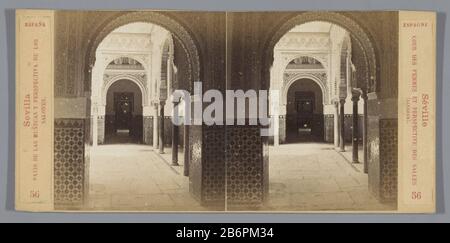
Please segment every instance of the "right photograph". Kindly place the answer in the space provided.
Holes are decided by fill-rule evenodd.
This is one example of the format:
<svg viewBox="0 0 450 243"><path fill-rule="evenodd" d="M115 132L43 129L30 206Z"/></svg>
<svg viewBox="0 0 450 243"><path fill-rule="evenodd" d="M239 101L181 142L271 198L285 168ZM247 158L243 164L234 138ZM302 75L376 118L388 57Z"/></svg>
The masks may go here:
<svg viewBox="0 0 450 243"><path fill-rule="evenodd" d="M226 197L227 211L397 211L398 181L398 96L399 12L248 12L236 13L227 13L227 89L258 90L277 90L279 94L276 99L267 99L267 106L279 114L268 114L277 117L273 136L261 137L259 126L227 126L225 130L227 146L226 161Z"/></svg>

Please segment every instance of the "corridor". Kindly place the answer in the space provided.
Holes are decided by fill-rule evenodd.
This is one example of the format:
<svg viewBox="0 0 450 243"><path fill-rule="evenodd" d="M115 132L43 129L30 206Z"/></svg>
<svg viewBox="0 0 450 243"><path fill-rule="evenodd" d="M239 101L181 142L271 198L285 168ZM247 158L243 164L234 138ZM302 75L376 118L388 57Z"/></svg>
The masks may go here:
<svg viewBox="0 0 450 243"><path fill-rule="evenodd" d="M367 210L371 211L394 210L396 205L388 205L378 202L370 193L368 189L368 175L359 171L360 166L354 166L344 158L344 156L335 150L333 145L322 143L298 143L296 144L286 144L275 147L271 146L269 152L270 157L269 168L269 198L263 210L286 211L310 211L327 210L331 211L338 210Z"/></svg>
<svg viewBox="0 0 450 243"><path fill-rule="evenodd" d="M163 211L195 211L204 210L194 198L189 194L189 178L184 176L182 172L182 166L173 167L150 147L145 145L129 144L116 144L112 145L103 145L92 148L91 153L90 175L89 210L128 210Z"/></svg>

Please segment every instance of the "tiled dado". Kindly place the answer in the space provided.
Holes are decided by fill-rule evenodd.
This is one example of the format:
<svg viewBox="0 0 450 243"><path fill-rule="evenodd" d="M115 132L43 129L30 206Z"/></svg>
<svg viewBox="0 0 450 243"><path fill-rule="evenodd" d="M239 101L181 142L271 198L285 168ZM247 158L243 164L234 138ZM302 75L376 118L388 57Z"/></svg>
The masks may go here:
<svg viewBox="0 0 450 243"><path fill-rule="evenodd" d="M103 115L97 117L97 130L98 130L97 134L98 144L104 144L105 138L105 116Z"/></svg>
<svg viewBox="0 0 450 243"><path fill-rule="evenodd" d="M225 209L225 132L223 126L189 126L189 144L190 150L189 173L189 178L190 184L189 189L192 195L204 206L210 207L220 211Z"/></svg>
<svg viewBox="0 0 450 243"><path fill-rule="evenodd" d="M279 143L282 144L286 142L286 115L280 115L279 118Z"/></svg>
<svg viewBox="0 0 450 243"><path fill-rule="evenodd" d="M333 143L334 141L334 114L325 114L324 117L324 141L329 143Z"/></svg>
<svg viewBox="0 0 450 243"><path fill-rule="evenodd" d="M264 199L264 193L266 189L266 185L268 178L265 178L265 170L263 154L263 139L260 135L261 126L226 126L226 150L227 204L231 210L234 208L239 209L238 206L246 208L254 206L258 206L262 204Z"/></svg>
<svg viewBox="0 0 450 243"><path fill-rule="evenodd" d="M143 140L144 144L153 145L153 133L154 117L152 116L144 116L143 119L143 132L144 130L143 136Z"/></svg>
<svg viewBox="0 0 450 243"><path fill-rule="evenodd" d="M204 204L210 204L218 206L224 206L225 202L225 130L225 126L203 126L203 152L202 181L202 200Z"/></svg>
<svg viewBox="0 0 450 243"><path fill-rule="evenodd" d="M260 135L260 126L192 126L190 129L190 137L192 142L190 144L191 151L190 164L190 190L201 203L206 206L215 206L222 209L226 201L229 210L238 210L261 205L264 200L265 192L268 190L267 183L268 176L267 171L267 159L264 155L263 146L263 142L267 143Z"/></svg>
<svg viewBox="0 0 450 243"><path fill-rule="evenodd" d="M398 188L397 185L398 179L398 119L380 119L379 123L380 125L380 173L381 181L380 196L383 201L397 201L397 192Z"/></svg>
<svg viewBox="0 0 450 243"><path fill-rule="evenodd" d="M85 120L81 119L55 119L54 136L54 197L55 209L66 209L82 207L84 203L85 191L85 135L86 133Z"/></svg>

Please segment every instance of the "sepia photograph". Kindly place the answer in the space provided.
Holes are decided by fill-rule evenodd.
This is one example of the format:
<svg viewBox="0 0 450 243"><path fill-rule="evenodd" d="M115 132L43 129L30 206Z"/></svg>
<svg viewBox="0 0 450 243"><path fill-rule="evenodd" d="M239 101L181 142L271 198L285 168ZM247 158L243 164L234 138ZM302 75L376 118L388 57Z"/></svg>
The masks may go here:
<svg viewBox="0 0 450 243"><path fill-rule="evenodd" d="M105 211L287 211L392 211L397 209L398 162L398 108L398 11L350 12L226 12L152 11L55 11L54 30L55 51L54 118L54 209L60 210ZM265 103L273 132L262 136L263 123L250 123L253 115L250 111L256 102ZM195 118L194 104L200 98L200 119L205 117L207 108L213 109L212 124L189 122ZM224 97L219 105L218 95L205 95L213 89ZM277 91L277 96L265 97L261 91ZM176 99L174 93L181 89L186 95ZM197 83L201 85L200 94L193 94ZM174 124L174 117L184 120L184 124ZM229 112L236 102L237 110ZM256 107L258 115L263 112Z"/></svg>

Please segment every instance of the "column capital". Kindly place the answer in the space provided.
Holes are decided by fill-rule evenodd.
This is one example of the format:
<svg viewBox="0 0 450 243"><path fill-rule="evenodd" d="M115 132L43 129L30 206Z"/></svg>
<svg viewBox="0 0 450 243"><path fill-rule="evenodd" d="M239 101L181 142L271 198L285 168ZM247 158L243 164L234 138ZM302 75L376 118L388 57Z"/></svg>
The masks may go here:
<svg viewBox="0 0 450 243"><path fill-rule="evenodd" d="M339 99L333 99L332 102L332 104L336 107L340 106L339 105Z"/></svg>
<svg viewBox="0 0 450 243"><path fill-rule="evenodd" d="M344 99L346 98L342 99L343 98L339 99L339 103L342 105L344 105L346 100Z"/></svg>
<svg viewBox="0 0 450 243"><path fill-rule="evenodd" d="M338 97L341 101L341 99L345 99L347 96L347 85L345 84L339 84L339 97Z"/></svg>
<svg viewBox="0 0 450 243"><path fill-rule="evenodd" d="M358 100L361 98L359 98L361 94L361 92L357 90L352 90L352 96L351 100L354 102L360 101Z"/></svg>
<svg viewBox="0 0 450 243"><path fill-rule="evenodd" d="M171 102L175 105L179 104L181 101L181 97L178 99L172 99Z"/></svg>
<svg viewBox="0 0 450 243"><path fill-rule="evenodd" d="M366 91L363 91L361 94L361 98L366 101L367 99L368 101L368 96Z"/></svg>

